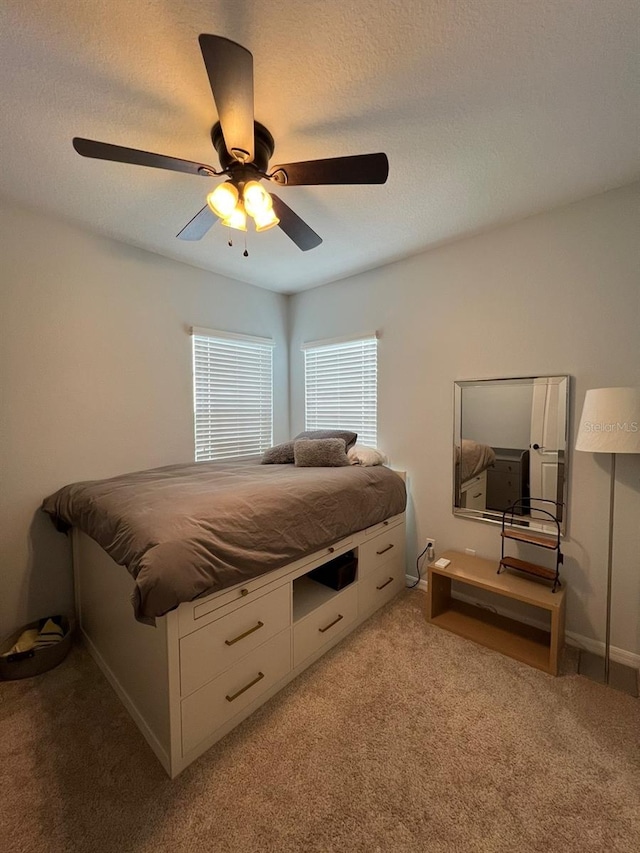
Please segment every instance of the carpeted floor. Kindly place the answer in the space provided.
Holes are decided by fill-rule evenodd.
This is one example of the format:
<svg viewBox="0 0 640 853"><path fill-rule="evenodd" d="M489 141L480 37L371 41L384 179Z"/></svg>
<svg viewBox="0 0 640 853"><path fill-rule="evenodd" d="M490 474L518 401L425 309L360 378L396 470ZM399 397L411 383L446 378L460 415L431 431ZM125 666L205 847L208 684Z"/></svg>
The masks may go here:
<svg viewBox="0 0 640 853"><path fill-rule="evenodd" d="M424 621L424 594L407 591L291 684L171 783L97 668L80 645L58 669L32 680L0 684L1 846L11 853L84 851L118 853L157 851L231 853L436 853L637 853L640 848L640 702L569 673L555 679L430 626Z"/></svg>

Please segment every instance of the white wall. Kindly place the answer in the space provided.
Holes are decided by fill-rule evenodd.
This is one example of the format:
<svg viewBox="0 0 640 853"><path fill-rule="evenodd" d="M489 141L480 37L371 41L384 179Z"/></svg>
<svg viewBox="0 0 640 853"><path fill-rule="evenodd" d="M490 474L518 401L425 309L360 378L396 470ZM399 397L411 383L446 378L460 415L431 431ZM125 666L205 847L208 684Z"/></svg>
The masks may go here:
<svg viewBox="0 0 640 853"><path fill-rule="evenodd" d="M287 298L93 235L0 200L0 457L0 637L29 620L57 611L68 612L73 602L69 544L38 508L44 497L66 483L194 459L190 324L274 337L274 435L276 442L288 438Z"/></svg>
<svg viewBox="0 0 640 853"><path fill-rule="evenodd" d="M379 345L379 443L395 466L408 470L412 497L410 549L415 555L427 536L437 539L437 549L474 547L479 555L495 557L500 553L498 527L454 517L451 513L453 385L455 379L572 374L570 423L572 436L587 388L614 385L640 385L640 214L640 185L635 184L336 283L293 296L290 304L292 431L303 429L304 401L302 342L376 329L381 333ZM602 638L606 595L609 459L585 453L570 453L569 535L565 547L569 630L593 638ZM617 524L614 583L613 644L640 653L640 456L618 457Z"/></svg>

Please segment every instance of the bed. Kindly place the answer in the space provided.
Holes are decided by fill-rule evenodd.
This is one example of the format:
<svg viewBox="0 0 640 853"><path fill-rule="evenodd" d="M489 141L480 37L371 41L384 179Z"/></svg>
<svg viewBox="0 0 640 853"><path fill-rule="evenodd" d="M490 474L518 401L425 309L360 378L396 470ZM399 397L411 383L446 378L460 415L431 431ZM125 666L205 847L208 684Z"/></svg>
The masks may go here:
<svg viewBox="0 0 640 853"><path fill-rule="evenodd" d="M384 466L304 469L291 465L261 465L255 460L174 466L66 486L42 504L58 528L72 534L77 617L86 645L131 714L169 775L173 777L404 587L405 489L403 478ZM312 571L345 557L358 560L354 582L336 590L309 577Z"/></svg>
<svg viewBox="0 0 640 853"><path fill-rule="evenodd" d="M494 449L490 446L468 439L462 439L461 444L455 446L455 493L459 498L459 506L468 509L482 510L486 508L487 480L487 470L495 464L496 456Z"/></svg>

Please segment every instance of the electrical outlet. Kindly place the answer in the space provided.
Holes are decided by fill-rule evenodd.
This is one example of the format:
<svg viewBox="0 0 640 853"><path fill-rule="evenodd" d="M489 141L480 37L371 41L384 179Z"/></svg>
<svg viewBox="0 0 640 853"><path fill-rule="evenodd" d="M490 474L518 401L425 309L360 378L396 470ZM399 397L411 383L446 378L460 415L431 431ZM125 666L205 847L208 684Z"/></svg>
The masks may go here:
<svg viewBox="0 0 640 853"><path fill-rule="evenodd" d="M476 556L476 551L475 549L467 548L465 549L465 553L471 556Z"/></svg>
<svg viewBox="0 0 640 853"><path fill-rule="evenodd" d="M427 538L425 543L425 547L427 548L431 547L432 551L435 553L435 539Z"/></svg>

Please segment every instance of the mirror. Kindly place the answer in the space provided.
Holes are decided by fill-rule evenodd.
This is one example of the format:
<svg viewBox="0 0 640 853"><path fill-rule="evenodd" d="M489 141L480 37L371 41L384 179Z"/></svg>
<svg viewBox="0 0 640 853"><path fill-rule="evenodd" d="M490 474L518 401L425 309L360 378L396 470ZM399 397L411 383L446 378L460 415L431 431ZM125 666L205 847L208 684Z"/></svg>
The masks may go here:
<svg viewBox="0 0 640 853"><path fill-rule="evenodd" d="M554 533L558 530L550 514L559 520L562 534L566 532L567 496L567 425L569 376L548 376L467 381L455 382L453 511L454 515L497 523L502 523L503 512L509 508L507 521L514 526Z"/></svg>

